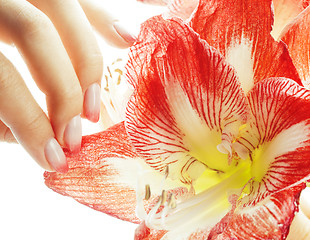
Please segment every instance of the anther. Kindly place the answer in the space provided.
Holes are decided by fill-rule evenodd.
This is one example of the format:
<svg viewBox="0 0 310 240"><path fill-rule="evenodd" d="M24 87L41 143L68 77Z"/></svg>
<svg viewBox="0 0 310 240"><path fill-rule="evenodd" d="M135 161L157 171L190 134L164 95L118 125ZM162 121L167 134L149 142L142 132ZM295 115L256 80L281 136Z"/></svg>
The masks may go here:
<svg viewBox="0 0 310 240"><path fill-rule="evenodd" d="M146 185L145 186L145 200L149 200L151 196L151 194L150 185L148 184Z"/></svg>
<svg viewBox="0 0 310 240"><path fill-rule="evenodd" d="M173 193L169 196L168 205L171 209L175 209L176 207L176 202L174 194Z"/></svg>
<svg viewBox="0 0 310 240"><path fill-rule="evenodd" d="M162 190L161 201L161 205L162 205L166 202L167 198L167 192L164 190Z"/></svg>
<svg viewBox="0 0 310 240"><path fill-rule="evenodd" d="M165 177L167 180L169 173L169 165L167 165L165 171Z"/></svg>

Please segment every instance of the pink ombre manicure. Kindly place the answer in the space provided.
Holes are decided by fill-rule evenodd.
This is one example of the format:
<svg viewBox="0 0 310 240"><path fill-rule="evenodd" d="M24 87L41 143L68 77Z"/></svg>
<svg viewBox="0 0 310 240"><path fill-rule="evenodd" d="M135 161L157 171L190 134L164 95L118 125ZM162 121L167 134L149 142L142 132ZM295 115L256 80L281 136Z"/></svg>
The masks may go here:
<svg viewBox="0 0 310 240"><path fill-rule="evenodd" d="M90 85L86 91L84 97L84 116L89 120L93 122L97 122L99 121L100 113L100 107L101 101L100 97L101 95L101 91L100 87L98 83L93 83L95 84Z"/></svg>
<svg viewBox="0 0 310 240"><path fill-rule="evenodd" d="M80 150L81 146L82 134L82 129L81 118L78 114L78 116L74 117L68 124L65 130L64 135L64 141L66 145L66 146L71 152L76 153Z"/></svg>
<svg viewBox="0 0 310 240"><path fill-rule="evenodd" d="M138 39L132 34L118 22L115 22L113 26L117 33L127 42L131 44L132 44Z"/></svg>
<svg viewBox="0 0 310 240"><path fill-rule="evenodd" d="M49 139L44 149L45 157L49 163L52 168L56 171L61 173L65 173L69 171L68 166L65 155L62 149L55 138L50 138L52 139Z"/></svg>

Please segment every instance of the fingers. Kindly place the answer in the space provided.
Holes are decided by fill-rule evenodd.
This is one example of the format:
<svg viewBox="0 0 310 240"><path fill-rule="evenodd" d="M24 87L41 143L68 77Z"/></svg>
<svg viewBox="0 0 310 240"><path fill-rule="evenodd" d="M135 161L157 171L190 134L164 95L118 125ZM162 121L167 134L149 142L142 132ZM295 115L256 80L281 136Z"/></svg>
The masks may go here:
<svg viewBox="0 0 310 240"><path fill-rule="evenodd" d="M0 105L0 119L6 124L0 123L0 140L10 139L14 141L14 136L44 168L62 169L56 166L64 166L64 156L59 144L67 146L70 150L75 152L80 149L81 141L81 123L80 114L94 122L99 121L100 109L100 82L102 74L102 58L90 25L79 3L75 0L62 1L58 0L51 1L19 0L12 1L0 0L0 39L14 43L24 58L32 75L38 86L46 95L49 118L45 115L35 102L13 67L10 67L11 71L16 79L14 92L11 86L4 89L11 89L2 96L13 98L24 91L26 91L22 99L28 103L22 109L20 101L15 101L18 110L22 112L23 121L14 121L14 117L18 111L13 111L5 105ZM82 4L91 19L106 36L126 47L133 43L134 38L120 27L106 14L102 14L101 10L97 11L94 4ZM40 130L44 136L40 141L35 136L32 140L29 135L39 134ZM34 128L33 132L27 131L28 135L23 130L27 125L29 130ZM38 146L43 152L35 151ZM6 59L2 61L11 66ZM17 88L18 83L23 87ZM96 21L92 17L101 19ZM103 28L99 27L103 23Z"/></svg>
<svg viewBox="0 0 310 240"><path fill-rule="evenodd" d="M0 53L0 87L1 91L0 98L0 119L2 120L0 126L1 140L13 140L13 133L16 138L36 161L37 161L40 166L48 170L55 170L61 172L66 172L68 168L64 154L61 148L55 139L53 130L49 120L33 98L21 77L10 62ZM10 130L5 126L10 126Z"/></svg>
<svg viewBox="0 0 310 240"><path fill-rule="evenodd" d="M136 37L128 31L119 23L117 19L110 14L105 8L103 1L93 0L79 0L80 3L87 17L90 22L94 27L105 39L110 44L120 48L126 48L132 45L136 41Z"/></svg>
<svg viewBox="0 0 310 240"><path fill-rule="evenodd" d="M10 34L15 44L23 56L39 88L46 94L48 113L56 138L61 145L65 145L70 149L74 151L78 150L81 140L81 134L78 138L76 134L72 134L72 132L81 133L80 125L75 123L79 120L79 116L82 111L83 101L83 93L77 76L64 46L56 30L48 17L28 2L22 0L10 1L0 0L0 23ZM75 128L75 131L69 130L65 132L66 128L70 129Z"/></svg>
<svg viewBox="0 0 310 240"><path fill-rule="evenodd" d="M85 117L91 121L96 122L99 120L100 110L100 85L103 68L103 59L93 31L78 1L74 0L68 0L66 1L58 0L52 1L30 1L37 7L46 14L53 23L57 30L60 36L70 58L82 88L82 90L85 94L83 108L83 113Z"/></svg>
<svg viewBox="0 0 310 240"><path fill-rule="evenodd" d="M310 219L310 189L308 186L302 193L300 199L300 205L301 209L306 216Z"/></svg>

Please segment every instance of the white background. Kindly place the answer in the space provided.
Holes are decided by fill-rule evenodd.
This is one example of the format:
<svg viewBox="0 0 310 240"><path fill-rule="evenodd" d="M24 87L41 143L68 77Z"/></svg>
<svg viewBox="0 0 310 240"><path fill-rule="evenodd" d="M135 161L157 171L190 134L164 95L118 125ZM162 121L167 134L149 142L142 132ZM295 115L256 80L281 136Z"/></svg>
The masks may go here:
<svg viewBox="0 0 310 240"><path fill-rule="evenodd" d="M76 202L71 198L62 196L54 192L45 186L43 176L44 170L37 165L19 145L0 142L0 240L42 240L88 240L133 239L135 229L137 225L129 223L113 218L89 208ZM136 3L135 0L102 0L107 8L124 23L128 24L128 28L137 32L139 23L148 17L162 11L162 8L150 7ZM22 59L15 48L4 44L0 43L0 51L4 53L14 64L25 80L29 88L43 109L46 109L45 104L45 97L36 87ZM98 38L103 54L105 62L113 61L117 56L120 51L106 45L102 39ZM100 124L92 124L87 121L83 121L83 131L85 135L100 130ZM310 200L310 190L307 196Z"/></svg>
<svg viewBox="0 0 310 240"><path fill-rule="evenodd" d="M39 240L43 239L50 240L54 239L61 240L83 240L88 239L92 240L107 239L133 239L134 234L135 224L127 223L91 209L76 202L72 199L58 194L47 188L44 184L43 174L44 170L37 165L19 145L0 142L0 240L11 240L24 239ZM150 8L137 3L133 0L115 0L111 1L103 1L110 10L124 23L130 24L128 27L137 31L139 22L146 18L163 10L158 8ZM22 75L31 91L44 110L45 108L45 97L36 87L23 61L14 47L8 46L0 43L0 50L11 60ZM105 60L117 58L115 50L99 39ZM92 124L87 121L83 121L83 132L86 134L97 131L101 126Z"/></svg>

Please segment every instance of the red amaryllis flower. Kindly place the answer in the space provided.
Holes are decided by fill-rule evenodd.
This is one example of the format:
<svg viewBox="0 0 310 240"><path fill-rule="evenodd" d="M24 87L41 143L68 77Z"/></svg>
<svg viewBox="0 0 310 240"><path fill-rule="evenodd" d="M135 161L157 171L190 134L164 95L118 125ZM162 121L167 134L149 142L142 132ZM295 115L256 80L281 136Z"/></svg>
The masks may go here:
<svg viewBox="0 0 310 240"><path fill-rule="evenodd" d="M135 239L245 239L285 239L298 205L299 195L310 175L310 92L300 85L301 81L289 55L285 44L274 40L270 35L272 24L271 1L247 1L235 0L233 5L226 6L224 1L201 1L187 25L180 19L165 19L156 16L143 24L138 42L132 47L127 69L128 80L134 88L134 93L128 103L125 122L116 125L103 132L83 138L82 150L77 156L67 153L70 169L67 174L45 173L46 184L56 192L73 197L78 201L95 209L124 220L140 223L135 235Z"/></svg>

